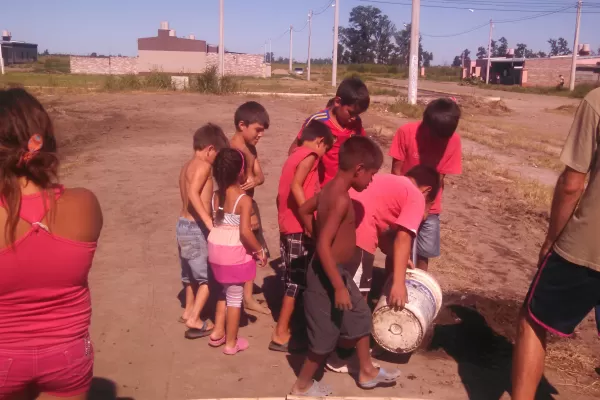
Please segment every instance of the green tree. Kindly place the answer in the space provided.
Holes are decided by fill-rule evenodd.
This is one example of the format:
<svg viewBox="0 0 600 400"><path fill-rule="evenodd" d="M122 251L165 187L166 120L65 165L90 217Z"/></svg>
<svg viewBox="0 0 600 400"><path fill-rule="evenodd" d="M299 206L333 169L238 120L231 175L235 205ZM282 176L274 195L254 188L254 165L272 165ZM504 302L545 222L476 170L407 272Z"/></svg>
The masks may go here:
<svg viewBox="0 0 600 400"><path fill-rule="evenodd" d="M479 59L483 59L487 57L487 50L485 47L481 46L479 46L477 51L476 56Z"/></svg>
<svg viewBox="0 0 600 400"><path fill-rule="evenodd" d="M496 42L493 41L492 49L493 48L494 49L493 53L492 53L494 57L504 57L507 55L508 49L508 42L506 38L505 37L501 37L498 41L499 44L496 47Z"/></svg>
<svg viewBox="0 0 600 400"><path fill-rule="evenodd" d="M411 24L406 24L404 29L397 32L395 36L397 51L393 58L395 63L408 66L409 65L411 38ZM422 37L419 35L419 46L418 50L419 54L419 65L428 67L433 59L433 54L430 52L424 52L422 44Z"/></svg>
<svg viewBox="0 0 600 400"><path fill-rule="evenodd" d="M572 52L568 45L567 40L560 36L558 39L551 38L547 41L550 46L550 50L549 55L552 56L570 55Z"/></svg>
<svg viewBox="0 0 600 400"><path fill-rule="evenodd" d="M426 67L430 67L431 65L431 60L432 62L434 58L432 52L424 51L421 53L422 65L422 66Z"/></svg>

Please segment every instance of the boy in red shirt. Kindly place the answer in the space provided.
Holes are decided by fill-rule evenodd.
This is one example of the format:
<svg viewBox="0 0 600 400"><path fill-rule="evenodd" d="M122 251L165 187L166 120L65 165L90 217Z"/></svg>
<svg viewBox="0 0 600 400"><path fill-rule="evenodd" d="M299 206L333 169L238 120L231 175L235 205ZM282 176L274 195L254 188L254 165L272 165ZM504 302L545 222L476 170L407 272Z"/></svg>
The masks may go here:
<svg viewBox="0 0 600 400"><path fill-rule="evenodd" d="M428 216L419 229L417 237L417 267L424 270L428 269L428 259L440 256L440 224L439 215L441 211L441 201L445 174L462 174L462 154L460 137L455 131L458 125L461 114L459 106L452 99L442 98L433 101L427 106L421 122L411 123L404 125L398 129L390 148L389 155L393 158L392 173L398 175L404 175L413 167L420 164L436 169L440 173L441 184L439 192L431 207Z"/></svg>
<svg viewBox="0 0 600 400"><path fill-rule="evenodd" d="M328 182L336 175L338 168L340 147L349 137L357 135L362 136L366 135L359 115L367 111L370 103L370 98L368 90L365 84L358 78L347 78L340 83L336 93L336 97L330 100L327 105L326 109L310 116L303 125L303 128L313 120L317 120L325 124L331 131L334 137L334 143L332 149L326 153L321 160L319 167L319 178L321 186ZM298 145L302 129L293 142L289 150L290 154Z"/></svg>
<svg viewBox="0 0 600 400"><path fill-rule="evenodd" d="M286 287L280 315L269 346L269 350L286 352L289 350L290 332L290 322L295 306L295 300L306 286L306 275L308 264L314 253L314 245L311 238L307 236L299 218L298 211L299 207L315 195L318 188L318 174L317 169L319 161L333 145L334 138L329 128L321 122L315 120L310 122L302 131L299 140L299 146L294 149L283 166L279 184L277 200L281 255L285 268L285 283Z"/></svg>

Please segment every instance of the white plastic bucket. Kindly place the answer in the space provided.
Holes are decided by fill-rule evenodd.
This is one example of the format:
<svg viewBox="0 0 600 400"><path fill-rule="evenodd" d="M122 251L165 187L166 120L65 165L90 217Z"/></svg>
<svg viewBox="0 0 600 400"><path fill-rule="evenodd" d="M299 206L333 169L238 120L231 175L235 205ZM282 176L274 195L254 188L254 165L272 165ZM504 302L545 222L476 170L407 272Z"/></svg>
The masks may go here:
<svg viewBox="0 0 600 400"><path fill-rule="evenodd" d="M386 303L390 287L390 281L386 283L384 291L373 313L373 337L380 346L391 353L409 353L417 349L441 308L442 302L442 293L441 288L435 279L427 272L417 269L408 269L406 275L406 282L408 301L404 309L396 311Z"/></svg>

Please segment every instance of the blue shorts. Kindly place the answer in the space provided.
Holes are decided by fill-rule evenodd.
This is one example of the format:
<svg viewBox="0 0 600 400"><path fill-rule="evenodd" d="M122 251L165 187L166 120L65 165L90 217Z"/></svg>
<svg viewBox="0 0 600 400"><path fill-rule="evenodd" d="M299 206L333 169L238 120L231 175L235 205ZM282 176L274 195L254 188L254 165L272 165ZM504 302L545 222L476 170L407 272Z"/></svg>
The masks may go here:
<svg viewBox="0 0 600 400"><path fill-rule="evenodd" d="M181 278L183 283L192 283L203 284L208 283L208 255L207 240L208 232L203 224L180 217L176 227L176 233L181 265Z"/></svg>
<svg viewBox="0 0 600 400"><path fill-rule="evenodd" d="M434 258L440 256L440 218L438 214L430 214L421 224L417 236L417 255L423 258Z"/></svg>

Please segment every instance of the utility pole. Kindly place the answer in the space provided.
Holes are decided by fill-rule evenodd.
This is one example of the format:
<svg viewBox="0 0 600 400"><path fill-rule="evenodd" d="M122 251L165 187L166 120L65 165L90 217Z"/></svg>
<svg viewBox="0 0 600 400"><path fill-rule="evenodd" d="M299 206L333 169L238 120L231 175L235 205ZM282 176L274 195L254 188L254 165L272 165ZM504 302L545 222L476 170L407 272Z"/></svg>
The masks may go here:
<svg viewBox="0 0 600 400"><path fill-rule="evenodd" d="M313 11L311 10L308 15L308 25L309 29L308 38L308 49L307 70L307 80L310 81L311 79L311 46L312 24L312 19Z"/></svg>
<svg viewBox="0 0 600 400"><path fill-rule="evenodd" d="M489 32L488 49L486 71L486 84L489 84L490 67L491 63L491 46L492 38L493 26L493 22L491 18L490 20L490 27Z"/></svg>
<svg viewBox="0 0 600 400"><path fill-rule="evenodd" d="M293 41L293 27L294 26L290 25L290 34L289 53L289 72L292 73L293 65L292 57Z"/></svg>
<svg viewBox="0 0 600 400"><path fill-rule="evenodd" d="M333 46L332 69L332 87L337 87L337 75L338 53L338 45L339 23L339 0L335 0L334 21L334 31Z"/></svg>
<svg viewBox="0 0 600 400"><path fill-rule="evenodd" d="M576 73L576 67L578 51L579 39L580 23L582 0L578 0L577 4L576 23L574 40L572 56L572 61L570 77L569 88L570 91L573 91L575 87Z"/></svg>
<svg viewBox="0 0 600 400"><path fill-rule="evenodd" d="M411 28L410 49L409 72L408 99L409 104L417 104L417 89L419 70L419 40L420 36L419 32L420 12L420 0L412 0L412 11Z"/></svg>
<svg viewBox="0 0 600 400"><path fill-rule="evenodd" d="M219 73L222 78L225 74L224 50L224 0L220 0L220 9L219 22L220 26L219 49Z"/></svg>
<svg viewBox="0 0 600 400"><path fill-rule="evenodd" d="M465 78L464 75L464 71L465 65L464 67L465 61L465 52L464 49L462 53L461 51L461 81Z"/></svg>

